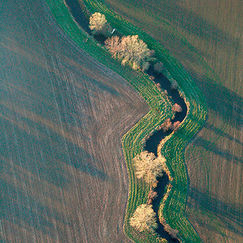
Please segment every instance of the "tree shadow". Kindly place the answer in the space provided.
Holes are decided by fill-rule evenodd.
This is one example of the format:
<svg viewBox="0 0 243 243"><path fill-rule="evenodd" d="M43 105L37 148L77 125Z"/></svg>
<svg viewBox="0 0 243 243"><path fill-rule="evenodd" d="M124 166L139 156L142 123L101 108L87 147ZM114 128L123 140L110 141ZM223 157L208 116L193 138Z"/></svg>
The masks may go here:
<svg viewBox="0 0 243 243"><path fill-rule="evenodd" d="M1 144L0 151L2 156L8 160L0 163L9 163L6 161L10 160L17 165L21 166L35 174L39 175L41 179L45 180L57 186L63 187L70 182L71 175L69 175L68 171L63 167L62 162L92 176L100 179L104 181L110 179L103 171L98 169L93 163L100 164L102 163L82 148L69 141L62 136L49 129L44 125L37 123L25 118L20 117L26 126L34 129L39 132L40 136L38 137L34 135L27 133L27 131L20 128L15 124L11 123L3 118L0 118L1 126L3 131L0 135ZM16 119L17 122L20 119Z"/></svg>
<svg viewBox="0 0 243 243"><path fill-rule="evenodd" d="M206 128L212 131L220 136L224 137L241 145L243 145L243 141L242 143L241 141L226 133L220 129L211 124L210 125L207 121L205 124L205 126Z"/></svg>
<svg viewBox="0 0 243 243"><path fill-rule="evenodd" d="M212 41L218 42L226 46L233 46L237 48L239 47L240 39L236 39L229 34L223 31L214 25L210 23L204 18L201 17L195 13L180 6L179 5L180 0L163 0L159 7L156 1L153 5L153 0L148 4L150 4L149 8L152 8L159 12L155 16L162 16L166 19L171 23L173 23L183 29L201 38Z"/></svg>
<svg viewBox="0 0 243 243"><path fill-rule="evenodd" d="M223 224L230 230L242 236L243 235L243 231L239 230L243 228L243 220L242 222L243 214L243 208L241 204L233 204L225 203L215 197L217 196L205 192L201 192L199 191L195 188L190 188L188 195L189 199L187 205L189 208L194 208L194 209L199 207L202 211L206 211L211 213L219 218L222 224ZM236 225L238 226L240 227L236 227Z"/></svg>
<svg viewBox="0 0 243 243"><path fill-rule="evenodd" d="M220 116L224 121L228 123L233 127L238 128L236 129L241 129L243 122L243 98L234 92L226 88L205 76L205 75L200 76L194 73L193 74L194 79L202 91L206 99L209 109L213 110L216 114Z"/></svg>
<svg viewBox="0 0 243 243"><path fill-rule="evenodd" d="M243 159L241 158L239 158L233 155L228 151L221 149L220 149L213 143L204 139L201 137L197 136L193 143L194 145L201 146L207 150L207 151L211 151L216 154L221 156L229 161L233 161L235 163L243 163Z"/></svg>
<svg viewBox="0 0 243 243"><path fill-rule="evenodd" d="M51 236L55 228L53 224L48 218L54 218L58 221L64 224L68 224L69 223L66 217L57 212L54 208L50 209L28 195L28 192L21 191L10 184L1 179L0 180L0 189L1 193L0 198L0 219L4 220L4 219L17 225L21 226L21 224L25 223L32 227L45 233Z"/></svg>

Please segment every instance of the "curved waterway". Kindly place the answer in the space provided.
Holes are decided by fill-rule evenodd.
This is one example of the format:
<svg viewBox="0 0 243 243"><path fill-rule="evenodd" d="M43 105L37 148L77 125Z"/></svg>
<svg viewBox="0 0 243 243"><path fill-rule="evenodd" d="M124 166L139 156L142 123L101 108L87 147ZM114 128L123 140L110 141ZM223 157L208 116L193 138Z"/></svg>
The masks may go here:
<svg viewBox="0 0 243 243"><path fill-rule="evenodd" d="M167 91L169 96L173 102L181 106L182 110L181 112L176 112L175 117L170 121L173 123L178 121L181 122L183 121L185 117L187 112L187 108L186 104L184 100L180 95L178 89L172 89L170 81L162 74L154 72L151 67L146 73L154 77L154 82L160 85L162 91ZM169 182L168 176L164 173L162 177L158 178L158 185L154 190L158 196L153 200L152 204L153 208L156 213L158 227L156 231L159 236L166 239L169 242L179 242L179 240L172 237L169 233L165 231L163 225L159 222L158 212L161 200L162 200L165 193L165 189ZM88 16L84 13L84 9L82 9L78 1L79 0L64 0L76 22L89 34L92 34L88 26L89 24ZM157 157L157 148L161 141L173 131L172 129L165 131L161 129L154 132L145 142L144 149L155 154ZM102 37L99 36L95 38L100 42L104 41Z"/></svg>
<svg viewBox="0 0 243 243"><path fill-rule="evenodd" d="M182 108L182 112L176 112L174 119L171 120L172 123L177 122L182 122L184 119L187 113L187 108L186 104L184 100L180 95L178 90L177 89L173 89L172 90L170 81L162 74L157 73L155 72L150 68L147 73L155 78L154 81L155 83L160 84L162 91L166 91L168 92L168 96L173 100L173 102L178 104ZM167 131L165 131L162 129L156 131L146 140L145 144L144 149L155 154L157 157L157 150L158 146L162 140L163 139L171 133L174 130L170 129Z"/></svg>

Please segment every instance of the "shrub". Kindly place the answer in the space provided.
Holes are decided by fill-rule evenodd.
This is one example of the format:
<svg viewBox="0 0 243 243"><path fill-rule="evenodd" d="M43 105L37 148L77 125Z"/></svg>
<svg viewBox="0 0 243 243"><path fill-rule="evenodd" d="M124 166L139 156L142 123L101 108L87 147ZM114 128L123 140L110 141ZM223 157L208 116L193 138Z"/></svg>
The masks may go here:
<svg viewBox="0 0 243 243"><path fill-rule="evenodd" d="M157 227L158 226L156 220L156 215L152 208L152 205L143 204L139 206L138 207L131 218L130 219L130 225L140 232L147 230L151 232L155 232L154 231Z"/></svg>
<svg viewBox="0 0 243 243"><path fill-rule="evenodd" d="M164 230L173 238L176 239L179 232L178 231L178 230L171 228L166 222L164 218L160 218L160 223L164 226Z"/></svg>
<svg viewBox="0 0 243 243"><path fill-rule="evenodd" d="M165 239L163 238L159 240L159 243L165 243L169 242Z"/></svg>
<svg viewBox="0 0 243 243"><path fill-rule="evenodd" d="M123 65L128 64L135 70L139 68L146 70L149 68L149 61L153 60L153 52L146 46L148 45L138 38L138 35L132 35L128 36L125 36L121 38L117 36L112 36L114 37L108 38L105 42L105 44L108 50L109 50L113 57L119 59Z"/></svg>
<svg viewBox="0 0 243 243"><path fill-rule="evenodd" d="M143 151L134 158L133 160L135 167L135 173L138 179L143 178L147 183L152 185L152 184L156 182L156 178L160 176L162 176L165 165L165 161L166 161L164 157L160 158L156 158L154 154L152 153L148 153L147 151Z"/></svg>
<svg viewBox="0 0 243 243"><path fill-rule="evenodd" d="M144 62L142 65L142 71L147 71L149 69L150 65L150 63L148 62Z"/></svg>
<svg viewBox="0 0 243 243"><path fill-rule="evenodd" d="M147 205L148 204L152 204L152 202L157 196L157 192L156 192L152 189L151 189L148 195Z"/></svg>
<svg viewBox="0 0 243 243"><path fill-rule="evenodd" d="M178 234L178 230L172 228L167 224L165 224L164 227L165 231L169 233L168 234L173 238L176 239Z"/></svg>
<svg viewBox="0 0 243 243"><path fill-rule="evenodd" d="M171 79L170 82L171 80L171 89L177 89L178 87L178 85L175 79Z"/></svg>
<svg viewBox="0 0 243 243"><path fill-rule="evenodd" d="M89 28L92 30L93 34L102 34L106 36L107 35L111 32L111 27L107 22L105 15L102 14L98 12L96 12L90 16L89 24Z"/></svg>
<svg viewBox="0 0 243 243"><path fill-rule="evenodd" d="M166 119L164 123L160 126L161 130L162 128L164 132L168 131L171 127L172 129L172 123L170 118Z"/></svg>
<svg viewBox="0 0 243 243"><path fill-rule="evenodd" d="M172 108L172 111L177 112L182 112L182 109L180 105L176 103L175 103Z"/></svg>
<svg viewBox="0 0 243 243"><path fill-rule="evenodd" d="M158 73L162 73L165 68L164 67L163 63L162 62L158 62L154 64L154 71Z"/></svg>
<svg viewBox="0 0 243 243"><path fill-rule="evenodd" d="M180 121L177 121L173 123L172 128L173 130L177 130L178 129L180 125Z"/></svg>

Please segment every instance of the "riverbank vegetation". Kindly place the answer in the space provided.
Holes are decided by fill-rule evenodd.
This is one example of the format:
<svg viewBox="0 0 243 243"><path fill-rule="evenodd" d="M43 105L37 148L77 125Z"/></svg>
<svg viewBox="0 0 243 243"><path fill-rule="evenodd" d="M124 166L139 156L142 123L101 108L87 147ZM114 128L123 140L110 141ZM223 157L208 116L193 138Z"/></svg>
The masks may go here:
<svg viewBox="0 0 243 243"><path fill-rule="evenodd" d="M156 58L163 63L167 71L163 73L170 81L174 87L178 89L182 96L186 97L186 103L189 110L188 110L186 119L182 122L179 128L164 144L161 152L167 160L167 165L173 177L172 188L163 208L159 209L162 211L167 223L179 231L178 236L182 241L200 242L200 238L188 220L185 215L185 207L187 196L187 191L188 187L186 166L184 160L184 149L198 131L203 125L206 118L207 111L204 98L191 78L178 61L170 55L168 51L163 48L160 44L148 35L108 9L104 4L99 1L95 1L83 0L83 1L90 12L100 11L106 15L113 27L117 29L125 35L133 35L138 34L146 43L150 49L155 51ZM126 233L133 239L137 239L144 236L140 236L135 233L127 223L128 218L134 213L134 206L140 204L141 199L134 195L133 191L139 192L141 196L145 193L137 189L137 182L134 180L133 173L128 173L131 177L131 184L126 217L125 228ZM131 154L127 151L131 148L132 141L127 144L127 139L132 139L127 133L125 136L123 144L129 171L133 169L130 162L134 155L134 150ZM132 135L133 130L129 131ZM141 142L140 149L143 146Z"/></svg>
<svg viewBox="0 0 243 243"><path fill-rule="evenodd" d="M107 21L104 14L102 14L98 12L96 12L90 16L89 23L89 27L94 35L101 34L105 36L108 36L110 33L112 29L110 25Z"/></svg>
<svg viewBox="0 0 243 243"><path fill-rule="evenodd" d="M166 158L168 167L174 179L172 185L170 193L163 208L163 214L167 222L179 231L178 236L183 240L189 240L194 243L200 241L198 236L188 221L184 214L187 191L187 177L184 162L183 152L186 145L203 124L206 114L206 110L203 99L199 94L198 90L189 76L178 62L157 42L148 35L107 9L105 5L98 1L85 1L81 1L87 8L90 13L100 12L105 15L107 19L113 28L119 29L119 32L126 36L131 35L138 35L148 46L149 50L154 50L157 60L163 63L166 68L164 74L170 81L175 80L182 95L187 97L187 105L190 101L190 109L187 115L187 119L183 122L177 131L167 140L163 147L163 153ZM144 234L139 233L130 226L129 220L138 206L145 203L150 190L149 186L136 178L132 161L133 158L142 151L144 139L156 128L173 115L171 103L167 96L159 91L151 80L148 75L140 72L135 73L125 66L121 68L116 61L109 56L107 51L100 47L79 28L61 0L46 0L50 7L59 24L62 28L80 47L84 49L102 63L108 66L127 80L141 95L147 102L150 108L150 112L123 136L122 143L130 179L129 195L125 223L125 231L128 236L136 241L155 242L160 241L155 234Z"/></svg>
<svg viewBox="0 0 243 243"><path fill-rule="evenodd" d="M153 153L149 153L146 151L142 151L141 153L136 156L133 160L133 161L135 168L135 173L138 179L140 179L142 178L150 185L154 184L157 180L158 177L162 176L164 169L165 165L165 158L156 158L156 157Z"/></svg>
<svg viewBox="0 0 243 243"><path fill-rule="evenodd" d="M156 198L157 194L153 189L157 186L158 182L157 180L162 177L164 171L170 178L170 173L166 165L166 159L162 156L156 157L155 154L143 151L135 157L133 161L135 168L135 173L138 179L143 178L149 186L153 185L149 192L147 204L143 204L138 207L130 220L130 225L141 232L147 230L146 225L150 230L148 231L154 232L154 228L152 221L152 213L155 222L156 220L156 214L152 207L153 200ZM153 56L154 52L149 49L146 43L139 39L137 35L128 36L118 37L120 36L113 36L104 41L105 46L112 55L113 58L120 60L122 65L128 64L134 71L139 69L145 72L149 69L151 62L157 60ZM97 12L90 16L90 23L97 22L98 27L95 29L100 29L104 28L104 25L109 25L106 20L104 15ZM174 240L176 237L175 231L163 220L164 226L164 230L171 235ZM156 62L153 68L155 72L160 73L164 70L163 62ZM178 121L170 125L171 132L179 128L180 122ZM182 108L177 104L175 103L172 108L172 112L181 112ZM161 88L157 83L158 91L163 92ZM93 29L93 25L89 27ZM165 90L165 94L167 94L167 90ZM166 119L170 121L170 118ZM157 223L155 223L157 228Z"/></svg>
<svg viewBox="0 0 243 243"><path fill-rule="evenodd" d="M117 36L114 36L110 38L105 41L105 45L114 58L121 60L121 64L123 65L127 64L131 66L134 70L141 69L144 71L148 70L150 63L153 59L153 51L152 51L148 48L147 44L142 41L142 40L138 38L138 35L132 35L128 36L124 36L121 38Z"/></svg>
<svg viewBox="0 0 243 243"><path fill-rule="evenodd" d="M132 227L133 227L140 232L147 231L154 233L156 228L158 227L156 220L156 213L153 211L152 206L152 205L143 204L139 206L138 206L133 215L130 219L130 223Z"/></svg>

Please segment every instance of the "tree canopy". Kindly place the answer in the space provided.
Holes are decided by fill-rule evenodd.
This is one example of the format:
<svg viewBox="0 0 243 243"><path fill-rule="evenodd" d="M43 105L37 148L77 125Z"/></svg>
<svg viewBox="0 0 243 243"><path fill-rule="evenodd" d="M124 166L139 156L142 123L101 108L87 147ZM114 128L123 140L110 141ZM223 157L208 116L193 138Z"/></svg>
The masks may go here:
<svg viewBox="0 0 243 243"><path fill-rule="evenodd" d="M156 158L154 154L152 153L148 153L147 151L143 151L134 158L133 160L135 167L135 173L138 179L142 178L149 184L156 182L156 178L162 175L165 167L164 164L166 160L164 157Z"/></svg>
<svg viewBox="0 0 243 243"><path fill-rule="evenodd" d="M89 28L92 30L93 34L101 34L106 35L111 31L111 27L108 23L106 19L105 15L98 12L96 12L90 16L89 24Z"/></svg>
<svg viewBox="0 0 243 243"><path fill-rule="evenodd" d="M138 207L131 218L130 219L130 225L136 229L140 232L147 230L151 232L155 232L154 231L158 226L156 220L156 215L152 208L152 205L143 204L139 206Z"/></svg>
<svg viewBox="0 0 243 243"><path fill-rule="evenodd" d="M144 69L148 69L149 65L149 60L150 62L153 58L153 51L152 51L148 48L147 44L142 41L142 40L138 38L138 35L128 35L130 36L125 36L121 38L117 36L112 36L114 37L108 38L105 42L105 44L108 50L109 50L113 57L119 59L123 65L128 64L135 70L139 68Z"/></svg>

